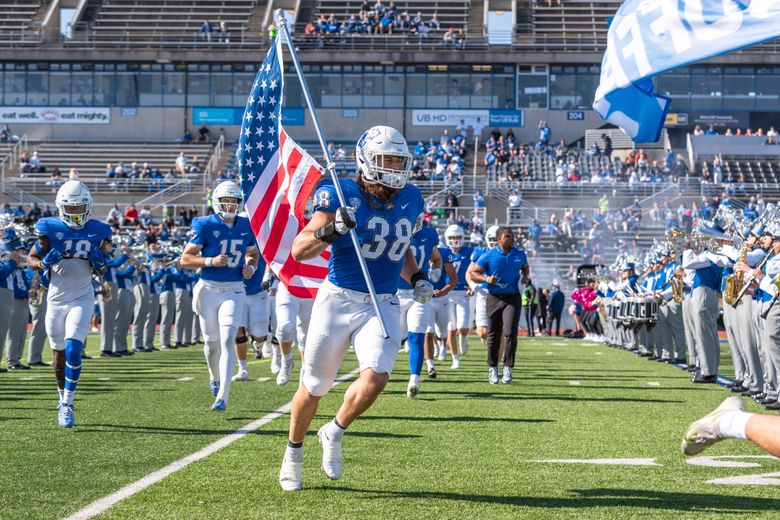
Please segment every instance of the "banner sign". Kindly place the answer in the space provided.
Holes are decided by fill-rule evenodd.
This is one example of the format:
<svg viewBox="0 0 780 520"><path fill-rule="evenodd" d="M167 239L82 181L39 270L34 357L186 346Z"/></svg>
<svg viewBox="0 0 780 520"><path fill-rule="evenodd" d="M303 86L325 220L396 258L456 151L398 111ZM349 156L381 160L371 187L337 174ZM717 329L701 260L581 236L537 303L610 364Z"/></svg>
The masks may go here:
<svg viewBox="0 0 780 520"><path fill-rule="evenodd" d="M494 109L489 110L489 126L508 127L523 127L523 112L519 110L503 109L504 110Z"/></svg>
<svg viewBox="0 0 780 520"><path fill-rule="evenodd" d="M426 109L414 109L412 113L412 126L457 127L462 120L466 126L488 126L519 127L523 126L523 112L519 110L502 109L480 110L468 110Z"/></svg>
<svg viewBox="0 0 780 520"><path fill-rule="evenodd" d="M36 107L2 106L0 110L0 123L52 124L110 124L110 108L106 107Z"/></svg>
<svg viewBox="0 0 780 520"><path fill-rule="evenodd" d="M603 118L619 126L636 142L650 142L658 140L671 99L653 92L652 77L673 69L776 38L780 35L780 0L626 0L619 8L609 27L606 50L602 62L600 83L596 92L593 108Z"/></svg>
<svg viewBox="0 0 780 520"><path fill-rule="evenodd" d="M241 125L244 114L244 108L197 107L193 109L193 125L207 124L216 125ZM301 126L305 125L305 109L301 108L282 108L282 117L284 125L289 126Z"/></svg>

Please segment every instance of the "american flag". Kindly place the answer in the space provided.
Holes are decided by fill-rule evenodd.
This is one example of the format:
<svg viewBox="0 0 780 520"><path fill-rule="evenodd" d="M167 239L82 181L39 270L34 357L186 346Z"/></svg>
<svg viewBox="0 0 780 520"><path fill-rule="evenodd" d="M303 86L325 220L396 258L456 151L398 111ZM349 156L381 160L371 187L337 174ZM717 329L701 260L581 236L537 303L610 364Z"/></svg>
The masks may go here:
<svg viewBox="0 0 780 520"><path fill-rule="evenodd" d="M291 255L293 240L306 223L304 212L313 188L322 176L322 167L287 135L282 125L283 68L281 43L278 37L260 66L245 109L237 155L245 204L260 252L275 274L295 297L315 298L317 289L326 276L330 252L326 250L319 257L301 262L294 260Z"/></svg>

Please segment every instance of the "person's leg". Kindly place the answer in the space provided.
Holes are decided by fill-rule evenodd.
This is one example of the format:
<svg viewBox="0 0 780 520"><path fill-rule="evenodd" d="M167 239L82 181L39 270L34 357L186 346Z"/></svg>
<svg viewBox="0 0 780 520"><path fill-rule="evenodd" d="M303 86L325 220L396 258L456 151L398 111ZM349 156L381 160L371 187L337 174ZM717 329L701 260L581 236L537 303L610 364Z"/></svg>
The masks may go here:
<svg viewBox="0 0 780 520"><path fill-rule="evenodd" d="M39 307L29 304L31 315L32 326L28 344L28 363L32 365L39 365L43 363L42 357L42 353L46 337L45 330L45 318L47 306L45 298Z"/></svg>
<svg viewBox="0 0 780 520"><path fill-rule="evenodd" d="M145 350L150 351L154 349L155 330L159 316L160 310L159 297L158 293L152 294L150 290L149 297L148 315L147 318L144 333L144 344Z"/></svg>
<svg viewBox="0 0 780 520"><path fill-rule="evenodd" d="M100 343L101 353L108 353L113 352L115 323L117 308L117 293L116 284L110 283L107 295L99 295L98 299L101 316Z"/></svg>
<svg viewBox="0 0 780 520"><path fill-rule="evenodd" d="M511 382L511 371L514 367L517 347L517 330L519 325L521 306L521 301L519 296L508 300L503 310L503 334L505 343L504 364L504 382ZM506 368L509 368L508 377Z"/></svg>
<svg viewBox="0 0 780 520"><path fill-rule="evenodd" d="M232 378L236 363L236 347L235 340L240 318L239 312L243 309L245 294L241 293L226 293L221 300L218 309L218 316L220 351L219 370L219 376L221 384L212 410L223 411L227 405Z"/></svg>
<svg viewBox="0 0 780 520"><path fill-rule="evenodd" d="M138 284L133 287L134 301L134 312L132 324L132 343L133 351L140 352L145 349L144 338L144 334L148 317L149 307L149 290L148 285Z"/></svg>
<svg viewBox="0 0 780 520"><path fill-rule="evenodd" d="M738 325L738 311L729 304L723 301L723 320L725 329L727 336L728 345L734 371L734 377L735 381L741 384L745 381L746 364L742 355L739 344Z"/></svg>
<svg viewBox="0 0 780 520"><path fill-rule="evenodd" d="M773 416L761 414L754 414L747 420L745 431L747 439L752 441L775 457L780 457L780 435L777 434L780 430L780 416Z"/></svg>
<svg viewBox="0 0 780 520"><path fill-rule="evenodd" d="M742 302L737 308L737 331L738 341L746 363L746 376L743 382L743 386L752 392L759 393L762 391L764 385L763 370L758 345L756 332L753 320L753 315L758 306L754 304L754 300L749 297L743 297Z"/></svg>
<svg viewBox="0 0 780 520"><path fill-rule="evenodd" d="M487 361L490 369L497 369L499 361L499 348L503 332L503 310L504 306L501 300L489 294L486 299L486 307L488 314L489 323L487 337Z"/></svg>

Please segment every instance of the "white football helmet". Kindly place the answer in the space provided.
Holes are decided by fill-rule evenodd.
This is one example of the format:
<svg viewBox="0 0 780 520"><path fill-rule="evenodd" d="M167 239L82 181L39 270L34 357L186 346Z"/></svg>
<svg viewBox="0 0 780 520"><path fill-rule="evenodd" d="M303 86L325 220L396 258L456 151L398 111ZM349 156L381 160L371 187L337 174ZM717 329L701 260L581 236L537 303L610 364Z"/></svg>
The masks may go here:
<svg viewBox="0 0 780 520"><path fill-rule="evenodd" d="M212 202L215 213L224 218L231 219L235 218L243 209L243 195L239 186L234 181L225 181L216 186L212 194ZM233 201L223 202L226 198L237 199L237 202Z"/></svg>
<svg viewBox="0 0 780 520"><path fill-rule="evenodd" d="M460 249L463 244L464 236L463 229L458 224L454 224L447 227L445 231L445 242L448 247L456 251Z"/></svg>
<svg viewBox="0 0 780 520"><path fill-rule="evenodd" d="M55 198L55 204L58 210L60 219L68 226L74 229L81 229L90 218L93 200L90 192L86 185L80 181L76 180L69 180L60 187Z"/></svg>
<svg viewBox="0 0 780 520"><path fill-rule="evenodd" d="M498 232L501 226L495 225L487 229L485 235L485 239L487 247L491 248L497 246L498 242Z"/></svg>
<svg viewBox="0 0 780 520"><path fill-rule="evenodd" d="M358 168L365 182L372 184L379 184L394 189L400 189L405 186L411 167L413 158L409 151L406 140L398 130L387 126L374 126L367 130L359 139L356 146L356 159Z"/></svg>

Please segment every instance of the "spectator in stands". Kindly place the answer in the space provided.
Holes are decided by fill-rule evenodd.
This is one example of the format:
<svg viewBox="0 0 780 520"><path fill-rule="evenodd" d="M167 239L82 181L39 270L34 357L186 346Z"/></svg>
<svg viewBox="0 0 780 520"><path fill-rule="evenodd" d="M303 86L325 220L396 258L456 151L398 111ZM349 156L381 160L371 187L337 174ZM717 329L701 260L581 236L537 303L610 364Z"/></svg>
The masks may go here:
<svg viewBox="0 0 780 520"><path fill-rule="evenodd" d="M202 124L198 131L198 136L196 141L204 143L209 143L211 138L210 134L210 130L207 128L205 124Z"/></svg>
<svg viewBox="0 0 780 520"><path fill-rule="evenodd" d="M518 191L518 190L514 189L510 195L508 199L508 204L510 208L516 208L521 206L522 201L522 197Z"/></svg>
<svg viewBox="0 0 780 520"><path fill-rule="evenodd" d="M473 196L473 206L476 210L477 209L485 208L485 198L481 191L482 190L476 190L476 191Z"/></svg>
<svg viewBox="0 0 780 520"><path fill-rule="evenodd" d="M122 213L117 204L115 204L113 208L108 212L106 220L109 225L121 224L122 218Z"/></svg>
<svg viewBox="0 0 780 520"><path fill-rule="evenodd" d="M8 125L6 123L0 131L0 142L15 142L19 140L18 136L12 132Z"/></svg>
<svg viewBox="0 0 780 520"><path fill-rule="evenodd" d="M151 225L152 221L152 213L149 205L145 205L139 214L138 218L139 220L139 224L147 227Z"/></svg>
<svg viewBox="0 0 780 520"><path fill-rule="evenodd" d="M665 153L664 160L666 167L670 169L674 166L675 156L671 149L672 148L667 148Z"/></svg>
<svg viewBox="0 0 780 520"><path fill-rule="evenodd" d="M717 135L717 131L715 129L713 125L709 125L709 126L706 132L704 133L707 135Z"/></svg>
<svg viewBox="0 0 780 520"><path fill-rule="evenodd" d="M268 26L267 30L269 39L271 41L275 41L276 38L278 34L278 29L274 22L272 21Z"/></svg>
<svg viewBox="0 0 780 520"><path fill-rule="evenodd" d="M602 133L601 137L603 144L603 153L605 157L610 161L612 156L613 151L612 144L612 138L606 133Z"/></svg>
<svg viewBox="0 0 780 520"><path fill-rule="evenodd" d="M57 167L55 167L52 172L50 178L45 184L52 187L52 192L53 192L62 185L62 179L61 181L62 175L60 169Z"/></svg>
<svg viewBox="0 0 780 520"><path fill-rule="evenodd" d="M218 33L219 33L219 41L225 43L230 43L230 33L228 29L227 25L225 21L220 21Z"/></svg>
<svg viewBox="0 0 780 520"><path fill-rule="evenodd" d="M76 169L77 168L72 167L69 171L69 180L77 180L79 179L79 175Z"/></svg>
<svg viewBox="0 0 780 520"><path fill-rule="evenodd" d="M673 179L676 183L677 180L687 176L688 172L688 168L681 154L677 154L674 164L672 168L672 173Z"/></svg>
<svg viewBox="0 0 780 520"><path fill-rule="evenodd" d="M534 247L538 248L540 241L541 237L542 229L540 225L537 220L538 219L533 219L532 224L529 226L528 231L529 237Z"/></svg>
<svg viewBox="0 0 780 520"><path fill-rule="evenodd" d="M124 216L124 225L136 225L138 218L138 212L133 204L129 204L131 205L126 209Z"/></svg>
<svg viewBox="0 0 780 520"><path fill-rule="evenodd" d="M207 20L202 23L199 30L201 39L206 41L210 43L212 39L213 28L210 22Z"/></svg>
<svg viewBox="0 0 780 520"><path fill-rule="evenodd" d="M546 121L540 120L538 125L539 133L539 137L538 141L537 146L541 148L548 146L550 141L551 135L551 129L548 125Z"/></svg>
<svg viewBox="0 0 780 520"><path fill-rule="evenodd" d="M176 171L179 175L183 177L187 174L189 165L189 160L185 156L184 152L180 152L180 153L175 162L175 167Z"/></svg>
<svg viewBox="0 0 780 520"><path fill-rule="evenodd" d="M701 126L702 125L696 124L693 133L694 136L700 136L706 134Z"/></svg>

